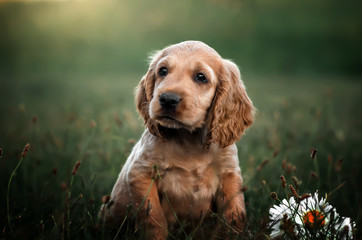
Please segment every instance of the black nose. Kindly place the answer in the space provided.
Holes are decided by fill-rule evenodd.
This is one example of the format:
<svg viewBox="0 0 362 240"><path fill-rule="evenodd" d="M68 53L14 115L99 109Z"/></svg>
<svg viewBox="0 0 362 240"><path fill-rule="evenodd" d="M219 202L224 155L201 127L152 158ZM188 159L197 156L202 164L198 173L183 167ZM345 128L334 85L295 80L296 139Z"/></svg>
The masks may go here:
<svg viewBox="0 0 362 240"><path fill-rule="evenodd" d="M177 94L173 93L162 93L159 97L159 101L161 106L166 110L175 109L177 105L178 105L181 100L181 99Z"/></svg>

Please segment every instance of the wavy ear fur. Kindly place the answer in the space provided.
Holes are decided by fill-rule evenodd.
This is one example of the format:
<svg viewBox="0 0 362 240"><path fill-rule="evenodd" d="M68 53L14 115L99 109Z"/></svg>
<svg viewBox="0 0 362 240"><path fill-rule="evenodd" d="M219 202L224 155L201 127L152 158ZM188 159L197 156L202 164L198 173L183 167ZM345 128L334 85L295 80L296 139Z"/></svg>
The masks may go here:
<svg viewBox="0 0 362 240"><path fill-rule="evenodd" d="M224 67L219 76L219 82L209 114L208 135L208 144L213 143L218 143L220 147L226 147L232 144L236 141L240 139L245 130L253 123L253 118L255 109L251 101L247 95L244 85L240 77L240 73L238 67L232 62L228 60L223 60Z"/></svg>
<svg viewBox="0 0 362 240"><path fill-rule="evenodd" d="M155 82L155 69L158 61L161 56L161 52L157 52L150 57L152 59L147 73L142 79L138 85L136 89L136 96L135 98L137 110L144 120L144 123L151 133L154 135L161 137L158 127L158 125L155 121L150 118L149 111L149 104L153 97L154 86Z"/></svg>

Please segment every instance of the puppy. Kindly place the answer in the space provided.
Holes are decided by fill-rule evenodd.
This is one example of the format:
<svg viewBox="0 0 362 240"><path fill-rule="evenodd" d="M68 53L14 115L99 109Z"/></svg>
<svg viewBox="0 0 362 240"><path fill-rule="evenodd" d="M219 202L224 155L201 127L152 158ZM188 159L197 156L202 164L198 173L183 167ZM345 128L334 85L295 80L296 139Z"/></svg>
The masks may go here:
<svg viewBox="0 0 362 240"><path fill-rule="evenodd" d="M146 129L141 138L134 147L121 172L111 194L110 204L103 209L106 223L119 226L124 220L135 216L137 228L145 229L146 239L165 239L175 229L179 228L186 235L193 231L194 236L215 214L219 214L212 224L219 224L236 233L242 232L245 219L245 207L242 190L243 184L235 141L239 140L244 132L253 122L254 107L245 90L238 68L233 62L224 59L213 49L200 41L186 41L165 48L153 55L148 71L139 84L136 91L136 100L137 108L144 121Z"/></svg>

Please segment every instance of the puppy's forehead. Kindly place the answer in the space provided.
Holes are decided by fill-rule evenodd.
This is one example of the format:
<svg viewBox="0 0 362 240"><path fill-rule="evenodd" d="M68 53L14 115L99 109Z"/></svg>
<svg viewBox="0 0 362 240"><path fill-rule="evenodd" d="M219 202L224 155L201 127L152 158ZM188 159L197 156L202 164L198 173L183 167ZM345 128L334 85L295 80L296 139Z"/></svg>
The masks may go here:
<svg viewBox="0 0 362 240"><path fill-rule="evenodd" d="M222 59L220 55L213 49L207 45L201 42L195 41L187 41L167 47L159 52L160 54L158 59L156 60L155 64L159 66L161 65L172 66L178 66L182 68L186 67L191 68L213 69L212 73L213 72L218 72L222 64Z"/></svg>
<svg viewBox="0 0 362 240"><path fill-rule="evenodd" d="M187 57L197 55L200 57L213 58L221 59L220 55L212 48L207 45L207 44L197 41L185 41L187 42L183 42L166 47L163 51L164 56L173 55L178 55L182 57Z"/></svg>

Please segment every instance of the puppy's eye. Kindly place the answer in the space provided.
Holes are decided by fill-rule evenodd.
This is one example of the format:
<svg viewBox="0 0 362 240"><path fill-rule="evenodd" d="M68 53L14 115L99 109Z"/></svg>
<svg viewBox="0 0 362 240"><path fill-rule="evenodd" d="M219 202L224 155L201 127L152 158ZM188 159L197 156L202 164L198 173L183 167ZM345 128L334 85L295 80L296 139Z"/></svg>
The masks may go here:
<svg viewBox="0 0 362 240"><path fill-rule="evenodd" d="M163 77L167 75L168 73L168 69L165 67L161 67L159 70L159 75Z"/></svg>
<svg viewBox="0 0 362 240"><path fill-rule="evenodd" d="M208 81L205 75L201 73L198 73L195 77L195 81L202 83L207 83Z"/></svg>

